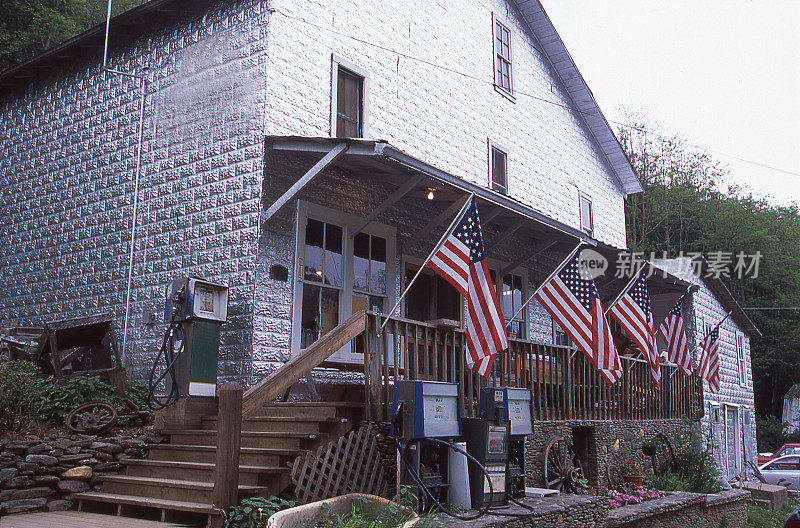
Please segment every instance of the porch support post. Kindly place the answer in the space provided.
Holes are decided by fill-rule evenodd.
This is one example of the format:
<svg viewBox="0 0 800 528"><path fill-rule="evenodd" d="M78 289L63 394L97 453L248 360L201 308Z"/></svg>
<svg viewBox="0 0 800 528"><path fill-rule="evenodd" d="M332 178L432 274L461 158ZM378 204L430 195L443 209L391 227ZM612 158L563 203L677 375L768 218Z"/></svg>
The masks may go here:
<svg viewBox="0 0 800 528"><path fill-rule="evenodd" d="M492 250L513 234L523 226L524 222L520 220L516 222L510 226L500 234L496 237L494 237L490 243L485 247L485 252Z"/></svg>
<svg viewBox="0 0 800 528"><path fill-rule="evenodd" d="M241 440L243 391L237 383L229 382L220 387L217 433L216 460L213 493L213 504L217 507L226 511L232 506L238 504L239 465Z"/></svg>
<svg viewBox="0 0 800 528"><path fill-rule="evenodd" d="M358 234L378 216L405 196L409 192L423 179L423 175L419 175L411 178L388 198L350 230L350 239L354 238L356 234Z"/></svg>
<svg viewBox="0 0 800 528"><path fill-rule="evenodd" d="M455 201L452 205L442 212L425 226L416 233L406 242L402 246L401 252L407 249L411 248L423 238L462 208L465 203L469 199L470 195L467 195L462 198Z"/></svg>
<svg viewBox="0 0 800 528"><path fill-rule="evenodd" d="M335 146L285 192L272 204L262 216L262 222L268 221L282 207L289 201L295 197L306 185L324 169L338 157L346 151L348 147L347 143L343 142Z"/></svg>
<svg viewBox="0 0 800 528"><path fill-rule="evenodd" d="M558 242L552 242L541 248L534 247L534 250L525 254L521 257L514 261L504 268L500 270L499 275L501 277L513 270L528 263L532 259L556 245Z"/></svg>

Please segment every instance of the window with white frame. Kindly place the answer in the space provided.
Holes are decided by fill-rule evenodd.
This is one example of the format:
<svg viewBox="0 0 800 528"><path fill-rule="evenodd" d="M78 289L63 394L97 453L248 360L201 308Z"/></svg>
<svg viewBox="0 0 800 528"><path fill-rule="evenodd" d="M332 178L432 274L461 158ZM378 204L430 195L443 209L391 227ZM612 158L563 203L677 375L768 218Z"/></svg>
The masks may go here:
<svg viewBox="0 0 800 528"><path fill-rule="evenodd" d="M512 56L511 37L511 33L507 26L495 17L493 18L494 27L494 51L495 61L494 82L496 89L502 93L509 96L513 96Z"/></svg>
<svg viewBox="0 0 800 528"><path fill-rule="evenodd" d="M382 312L385 307L385 300L387 296L386 263L386 256L387 250L385 238L379 236L362 233L357 234L353 240L353 312L364 309Z"/></svg>
<svg viewBox="0 0 800 528"><path fill-rule="evenodd" d="M361 138L367 135L367 121L368 77L365 71L348 62L333 56L332 61L331 125L331 136L337 137Z"/></svg>
<svg viewBox="0 0 800 528"><path fill-rule="evenodd" d="M736 335L736 345L737 357L739 380L740 386L746 386L747 380L746 360L744 342L744 335L737 332Z"/></svg>
<svg viewBox="0 0 800 528"><path fill-rule="evenodd" d="M510 321L509 330L510 334L519 339L525 339L525 310L520 311L524 299L523 280L521 275L507 274L503 278L500 286L501 294L501 307L507 325Z"/></svg>
<svg viewBox="0 0 800 528"><path fill-rule="evenodd" d="M593 235L593 210L591 198L587 195L580 193L579 197L580 221L581 230L590 235Z"/></svg>
<svg viewBox="0 0 800 528"><path fill-rule="evenodd" d="M499 146L491 142L489 143L490 171L490 188L493 190L502 194L508 194L508 158L507 151Z"/></svg>

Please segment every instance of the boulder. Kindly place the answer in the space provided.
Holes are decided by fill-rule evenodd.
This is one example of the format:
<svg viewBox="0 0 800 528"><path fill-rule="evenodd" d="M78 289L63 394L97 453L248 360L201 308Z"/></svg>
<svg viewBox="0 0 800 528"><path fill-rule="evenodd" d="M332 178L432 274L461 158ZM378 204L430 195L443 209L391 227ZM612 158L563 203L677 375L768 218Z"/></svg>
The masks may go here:
<svg viewBox="0 0 800 528"><path fill-rule="evenodd" d="M47 499L43 497L39 498L24 499L0 503L0 511L10 514L38 510L45 506Z"/></svg>
<svg viewBox="0 0 800 528"><path fill-rule="evenodd" d="M37 444L27 448L27 455L34 455L39 454L52 449L52 447L45 444Z"/></svg>
<svg viewBox="0 0 800 528"><path fill-rule="evenodd" d="M62 480L56 484L56 488L63 493L80 493L89 490L90 486L86 482L78 480Z"/></svg>
<svg viewBox="0 0 800 528"><path fill-rule="evenodd" d="M32 486L34 482L30 478L26 476L18 476L7 480L3 482L2 486L0 486L4 489L17 488L23 488Z"/></svg>
<svg viewBox="0 0 800 528"><path fill-rule="evenodd" d="M70 502L66 500L60 499L51 501L46 504L46 510L50 512L55 511L63 511L68 509Z"/></svg>
<svg viewBox="0 0 800 528"><path fill-rule="evenodd" d="M4 481L17 476L19 472L18 468L12 467L7 467L9 468L0 469L0 482Z"/></svg>
<svg viewBox="0 0 800 528"><path fill-rule="evenodd" d="M37 464L29 462L20 462L16 464L20 472L29 472L34 473L41 469L41 466Z"/></svg>
<svg viewBox="0 0 800 528"><path fill-rule="evenodd" d="M31 463L38 464L42 466L55 466L58 462L58 458L53 456L48 455L36 454L27 454L25 461Z"/></svg>
<svg viewBox="0 0 800 528"><path fill-rule="evenodd" d="M62 473L60 477L67 479L87 480L91 478L93 471L91 467L87 466L79 466L70 469Z"/></svg>
<svg viewBox="0 0 800 528"><path fill-rule="evenodd" d="M58 482L61 479L57 476L53 475L39 475L31 477L34 482L38 484L43 484L50 485Z"/></svg>
<svg viewBox="0 0 800 528"><path fill-rule="evenodd" d="M92 455L88 453L78 453L74 454L66 454L59 457L59 461L62 463L69 463L81 461L92 458Z"/></svg>
<svg viewBox="0 0 800 528"><path fill-rule="evenodd" d="M91 449L114 455L122 452L124 448L120 445L111 443L99 442L95 442L90 445L90 449Z"/></svg>

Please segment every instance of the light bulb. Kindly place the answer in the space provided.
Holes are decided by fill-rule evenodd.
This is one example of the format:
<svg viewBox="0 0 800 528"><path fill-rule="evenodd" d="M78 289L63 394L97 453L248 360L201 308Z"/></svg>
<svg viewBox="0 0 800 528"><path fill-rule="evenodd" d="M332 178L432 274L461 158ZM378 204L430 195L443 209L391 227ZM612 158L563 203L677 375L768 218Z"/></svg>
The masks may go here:
<svg viewBox="0 0 800 528"><path fill-rule="evenodd" d="M434 200L435 197L434 190L430 188L427 194L427 199L430 201Z"/></svg>

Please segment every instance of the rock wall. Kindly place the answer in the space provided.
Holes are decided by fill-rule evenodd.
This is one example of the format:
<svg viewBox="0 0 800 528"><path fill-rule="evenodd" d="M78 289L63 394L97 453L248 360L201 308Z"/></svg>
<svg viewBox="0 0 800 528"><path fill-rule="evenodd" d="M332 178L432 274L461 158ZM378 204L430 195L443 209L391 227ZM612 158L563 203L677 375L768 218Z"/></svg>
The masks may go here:
<svg viewBox="0 0 800 528"><path fill-rule="evenodd" d="M609 511L605 527L613 528L743 528L746 524L747 519L746 504L750 494L742 490L732 490L711 495L704 495L688 493L676 493L664 498L624 507Z"/></svg>
<svg viewBox="0 0 800 528"><path fill-rule="evenodd" d="M124 459L141 457L147 445L164 441L159 435L145 434L135 437L129 436L101 437L90 435L62 435L42 439L36 438L25 440L0 440L0 515L41 510L53 511L66 509L68 505L67 497L71 494L99 488L99 476L119 473Z"/></svg>

